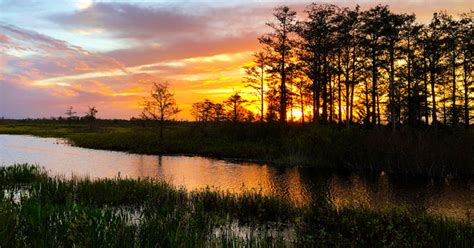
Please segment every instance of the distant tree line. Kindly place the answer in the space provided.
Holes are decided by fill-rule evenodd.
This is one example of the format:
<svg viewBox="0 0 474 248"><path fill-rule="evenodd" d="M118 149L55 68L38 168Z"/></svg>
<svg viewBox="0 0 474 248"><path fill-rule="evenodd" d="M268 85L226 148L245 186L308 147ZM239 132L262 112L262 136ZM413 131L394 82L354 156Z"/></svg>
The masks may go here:
<svg viewBox="0 0 474 248"><path fill-rule="evenodd" d="M358 123L369 126L388 125L395 128L401 125L419 126L424 125L446 125L457 126L462 123L468 128L471 118L473 91L473 62L474 14L472 10L456 18L443 12L434 14L429 24L418 24L414 14L394 14L387 6L379 5L364 11L359 8L344 8L328 4L310 4L305 11L305 19L297 20L295 12L285 5L274 10L275 21L267 24L272 30L258 40L263 46L262 50L255 53L253 64L244 68L246 72L244 84L254 90L258 99L258 121L279 121L283 123L297 120L293 113L299 112L298 121L347 124ZM219 121L225 119L243 121L249 115L242 106L246 101L236 94L223 103L216 103L206 100L193 105L193 115L197 121Z"/></svg>
<svg viewBox="0 0 474 248"><path fill-rule="evenodd" d="M250 101L244 99L238 92L234 92L230 97L221 103L215 103L208 99L205 99L204 101L193 103L191 113L197 122L207 122L214 121L212 122L227 121L240 122L244 121L251 122L255 120L254 113L245 107Z"/></svg>
<svg viewBox="0 0 474 248"><path fill-rule="evenodd" d="M98 112L97 108L94 106L90 107L89 105L87 110L82 117L76 116L77 113L71 105L70 107L68 107L65 113L66 117L64 118L67 120L81 120L92 121L96 120L96 116ZM62 117L59 117L59 119L62 119Z"/></svg>

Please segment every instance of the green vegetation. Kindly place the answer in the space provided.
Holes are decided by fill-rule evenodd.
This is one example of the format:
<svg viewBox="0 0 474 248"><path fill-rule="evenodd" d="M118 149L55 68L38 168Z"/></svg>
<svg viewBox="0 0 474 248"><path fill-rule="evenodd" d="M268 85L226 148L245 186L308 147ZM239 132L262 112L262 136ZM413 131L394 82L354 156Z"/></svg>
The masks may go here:
<svg viewBox="0 0 474 248"><path fill-rule="evenodd" d="M77 146L98 149L104 149L149 154L194 154L213 157L257 161L284 166L307 166L352 171L366 171L421 176L442 177L446 176L471 178L474 174L473 151L474 145L473 132L461 129L417 129L405 128L394 131L385 128L373 129L366 129L361 126L355 126L348 129L337 126L326 126L310 124L298 124L290 125L283 129L278 124L266 123L230 123L226 122L212 123L168 123L165 128L162 142L160 142L159 131L151 122L129 121L111 121L97 120L95 129L90 129L87 124L52 121L0 121L0 134L28 134L40 136L67 138Z"/></svg>
<svg viewBox="0 0 474 248"><path fill-rule="evenodd" d="M140 180L120 179L101 179L93 181L88 179L70 180L49 177L38 167L26 165L15 165L8 167L0 167L0 221L0 247L158 247L183 246L187 247L234 246L246 245L251 246L382 246L411 247L415 246L470 247L474 244L474 228L471 223L456 221L400 209L380 212L358 208L333 209L323 197L311 206L297 207L281 199L263 196L251 191L238 195L206 190L190 192L175 188L165 183L144 179Z"/></svg>

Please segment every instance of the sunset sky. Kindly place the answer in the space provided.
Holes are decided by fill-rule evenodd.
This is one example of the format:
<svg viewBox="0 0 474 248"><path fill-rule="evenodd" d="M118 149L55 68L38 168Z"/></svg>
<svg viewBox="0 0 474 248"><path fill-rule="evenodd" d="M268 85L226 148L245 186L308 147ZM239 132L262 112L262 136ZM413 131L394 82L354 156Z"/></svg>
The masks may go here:
<svg viewBox="0 0 474 248"><path fill-rule="evenodd" d="M168 81L182 111L177 119L190 119L189 109L192 103L207 98L217 101L223 100L234 91L242 88L243 66L251 61L253 52L259 49L257 38L268 31L264 23L272 20L272 9L282 4L286 4L298 11L299 18L304 17L303 8L313 1L236 1L230 0L196 1L172 0L152 1L66 1L0 0L0 117L13 118L63 116L68 106L73 106L81 116L88 106L95 106L99 109L98 118L122 118L127 119L140 113L140 101L148 92L153 81L160 82ZM473 0L439 0L341 1L321 1L317 3L333 3L342 6L353 6L358 2L363 8L381 3L390 5L393 12L417 13L419 22L427 22L434 11L445 10L455 15L474 8ZM243 89L243 94L250 98L250 94Z"/></svg>

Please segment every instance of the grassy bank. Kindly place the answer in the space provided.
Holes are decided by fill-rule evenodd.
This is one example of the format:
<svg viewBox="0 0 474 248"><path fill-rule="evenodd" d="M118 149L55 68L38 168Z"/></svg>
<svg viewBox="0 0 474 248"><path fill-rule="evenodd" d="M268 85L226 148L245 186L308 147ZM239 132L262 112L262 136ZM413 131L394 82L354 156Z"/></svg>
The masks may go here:
<svg viewBox="0 0 474 248"><path fill-rule="evenodd" d="M93 181L85 179L69 181L50 177L37 167L25 165L0 167L0 247L147 247L191 246L195 247L234 246L371 246L411 247L415 246L438 247L471 247L474 243L474 228L471 224L399 209L380 212L357 208L334 209L322 198L311 206L297 207L281 199L264 196L250 192L238 195L206 191L187 192L164 183L149 180L105 179Z"/></svg>
<svg viewBox="0 0 474 248"><path fill-rule="evenodd" d="M76 146L98 149L105 149L150 154L194 154L213 157L251 160L285 166L308 166L355 171L370 171L433 177L457 176L474 177L474 141L473 132L459 129L442 129L438 130L406 128L394 131L385 128L369 129L358 126L347 128L336 126L305 125L295 124L282 129L278 124L240 123L242 124L220 123L197 124L193 123L169 123L165 129L163 141L159 139L158 130L147 123L120 121L98 121L92 130L87 124L47 121L2 121L0 125L0 134L27 134L43 136L69 138Z"/></svg>

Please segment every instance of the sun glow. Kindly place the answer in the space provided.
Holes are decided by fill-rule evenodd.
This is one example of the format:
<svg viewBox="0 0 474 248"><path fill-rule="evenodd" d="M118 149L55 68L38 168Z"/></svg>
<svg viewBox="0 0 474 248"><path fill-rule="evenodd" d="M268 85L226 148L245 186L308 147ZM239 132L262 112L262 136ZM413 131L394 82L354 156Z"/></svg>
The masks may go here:
<svg viewBox="0 0 474 248"><path fill-rule="evenodd" d="M83 10L88 8L92 6L93 5L93 1L91 0L77 0L75 3L75 7L79 10Z"/></svg>
<svg viewBox="0 0 474 248"><path fill-rule="evenodd" d="M294 110L289 111L289 113L287 113L288 117L294 121L300 121L302 117L302 113L301 110L297 109L292 109Z"/></svg>

